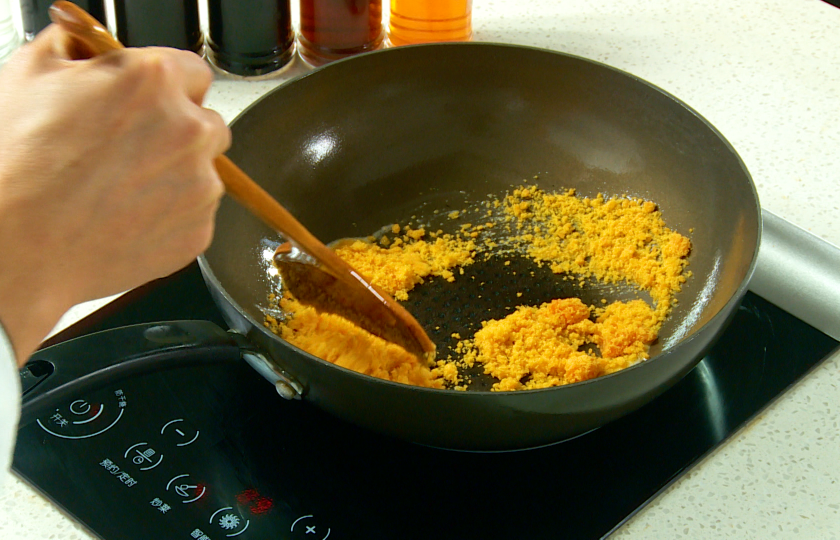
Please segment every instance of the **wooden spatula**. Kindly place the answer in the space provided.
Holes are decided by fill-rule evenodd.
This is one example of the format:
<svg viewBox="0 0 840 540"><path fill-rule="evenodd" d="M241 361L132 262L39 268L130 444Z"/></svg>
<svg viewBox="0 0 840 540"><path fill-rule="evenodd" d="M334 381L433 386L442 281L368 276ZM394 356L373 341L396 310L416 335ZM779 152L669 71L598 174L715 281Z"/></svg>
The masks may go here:
<svg viewBox="0 0 840 540"><path fill-rule="evenodd" d="M314 236L268 193L223 154L215 158L216 169L230 196L317 261L319 266L294 264L281 268L294 295L296 287L303 301L311 300L319 308L329 308L324 302L340 304L335 311L348 317L361 327L382 338L396 343L422 358L429 360L434 358L435 346L416 319L390 296L374 286ZM62 27L71 38L66 50L73 58L84 59L124 47L99 22L78 6L68 1L60 0L51 5L49 12L52 21ZM313 294L321 291L326 294Z"/></svg>

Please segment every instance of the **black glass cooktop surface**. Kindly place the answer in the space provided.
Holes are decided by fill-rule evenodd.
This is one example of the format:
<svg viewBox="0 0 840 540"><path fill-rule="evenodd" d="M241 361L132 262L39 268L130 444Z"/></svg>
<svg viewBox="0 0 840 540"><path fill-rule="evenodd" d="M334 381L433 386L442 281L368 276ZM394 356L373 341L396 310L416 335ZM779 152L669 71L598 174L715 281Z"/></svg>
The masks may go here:
<svg viewBox="0 0 840 540"><path fill-rule="evenodd" d="M173 361L137 369L129 376L81 380L59 388L34 408L41 385L24 395L24 410L13 467L16 473L103 540L338 539L584 539L605 537L833 351L839 343L753 294L747 295L728 330L704 360L672 389L638 411L576 439L540 449L507 453L466 453L437 450L388 439L337 420L300 401L286 401L244 362L231 358L208 358L198 363ZM76 336L123 325L181 319L208 320L224 326L195 264L177 274L137 289L52 338L52 345ZM73 363L81 370L101 351L74 349L68 354L58 346L41 351L23 374L27 385L49 377L50 365Z"/></svg>

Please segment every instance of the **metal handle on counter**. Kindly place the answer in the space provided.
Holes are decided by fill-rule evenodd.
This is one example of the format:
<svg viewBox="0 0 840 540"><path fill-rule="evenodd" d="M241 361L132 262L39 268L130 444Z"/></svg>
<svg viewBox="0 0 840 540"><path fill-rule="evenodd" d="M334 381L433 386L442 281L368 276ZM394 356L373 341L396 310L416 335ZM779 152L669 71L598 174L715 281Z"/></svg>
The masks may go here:
<svg viewBox="0 0 840 540"><path fill-rule="evenodd" d="M840 248L831 244L763 209L763 232L755 271L749 285L751 291L790 313L835 339L840 340Z"/></svg>

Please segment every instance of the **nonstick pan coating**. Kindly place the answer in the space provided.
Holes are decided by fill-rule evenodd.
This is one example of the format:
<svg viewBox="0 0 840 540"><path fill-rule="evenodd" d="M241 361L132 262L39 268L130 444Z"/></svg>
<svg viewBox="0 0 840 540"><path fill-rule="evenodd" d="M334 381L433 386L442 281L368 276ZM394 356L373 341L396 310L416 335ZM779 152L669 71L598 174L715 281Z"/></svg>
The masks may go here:
<svg viewBox="0 0 840 540"><path fill-rule="evenodd" d="M306 388L306 400L358 424L426 445L475 450L504 450L542 445L581 434L639 407L669 387L693 367L720 333L745 292L757 252L761 226L758 199L749 174L731 146L708 122L674 97L631 75L581 58L532 48L478 43L465 43L396 48L337 62L277 88L233 121L233 146L227 155L279 200L322 241L368 235L386 224L430 218L433 210L459 209L492 195L499 196L524 179L548 191L574 187L580 195L627 195L657 202L669 227L691 238L690 269L693 274L677 297L680 302L665 324L649 360L618 373L587 382L549 389L503 393L486 391L489 381L479 379L469 392L423 389L382 381L348 371L308 355L268 332L261 324L272 284L261 252L279 238L232 201L225 200L220 208L215 241L200 262L210 289L232 327L248 334L253 342ZM635 294L627 288L575 287L545 271L527 279L499 272L499 265L478 264L466 270L479 276L452 284L434 283L407 305L442 349L448 348L451 332L465 332L488 309L527 301L534 304L558 297L617 298ZM524 259L513 264L531 269Z"/></svg>

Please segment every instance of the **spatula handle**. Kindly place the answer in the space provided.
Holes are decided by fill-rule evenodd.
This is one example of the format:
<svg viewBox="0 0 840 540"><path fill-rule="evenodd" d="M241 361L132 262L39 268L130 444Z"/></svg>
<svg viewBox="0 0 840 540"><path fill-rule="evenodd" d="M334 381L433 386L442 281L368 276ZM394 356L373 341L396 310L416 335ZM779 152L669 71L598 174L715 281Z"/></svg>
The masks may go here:
<svg viewBox="0 0 840 540"><path fill-rule="evenodd" d="M319 260L328 259L343 266L344 261L307 230L292 214L226 156L220 155L215 160L215 166L226 188L226 193L265 222L265 223L294 241L302 249Z"/></svg>
<svg viewBox="0 0 840 540"><path fill-rule="evenodd" d="M67 51L72 59L87 59L113 50L125 48L122 44L97 20L77 5L65 0L58 0L49 7L49 18L65 30L68 38Z"/></svg>

